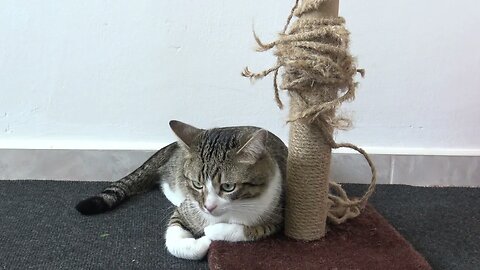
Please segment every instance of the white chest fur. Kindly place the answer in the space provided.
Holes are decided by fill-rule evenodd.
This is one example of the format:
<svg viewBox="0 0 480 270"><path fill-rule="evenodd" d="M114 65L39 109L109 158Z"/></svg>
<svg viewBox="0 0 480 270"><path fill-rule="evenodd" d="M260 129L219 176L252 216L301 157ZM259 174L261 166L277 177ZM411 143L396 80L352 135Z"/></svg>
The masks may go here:
<svg viewBox="0 0 480 270"><path fill-rule="evenodd" d="M181 191L180 189L173 190L169 185L169 184L165 182L161 185L164 194L169 201L176 206L178 206L184 201L186 197L185 196Z"/></svg>

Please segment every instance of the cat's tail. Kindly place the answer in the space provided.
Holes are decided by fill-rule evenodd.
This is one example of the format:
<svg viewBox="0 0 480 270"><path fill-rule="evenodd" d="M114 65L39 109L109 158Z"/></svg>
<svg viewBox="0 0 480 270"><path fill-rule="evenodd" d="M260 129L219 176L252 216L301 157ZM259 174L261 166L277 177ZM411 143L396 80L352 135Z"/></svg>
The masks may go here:
<svg viewBox="0 0 480 270"><path fill-rule="evenodd" d="M168 161L173 152L177 150L179 144L173 143L159 150L142 165L130 174L112 183L99 194L83 200L78 203L75 208L81 213L85 215L90 215L102 213L113 209L132 196L152 189L156 184L158 180L158 169Z"/></svg>

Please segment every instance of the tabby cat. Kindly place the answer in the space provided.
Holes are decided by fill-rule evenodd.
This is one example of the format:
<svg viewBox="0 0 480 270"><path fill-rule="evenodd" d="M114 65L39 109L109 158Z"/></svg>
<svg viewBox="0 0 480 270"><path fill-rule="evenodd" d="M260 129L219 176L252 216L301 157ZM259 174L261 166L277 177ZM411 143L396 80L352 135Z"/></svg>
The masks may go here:
<svg viewBox="0 0 480 270"><path fill-rule="evenodd" d="M279 138L265 130L255 127L228 127L203 130L178 121L170 121L170 127L180 140L163 148L157 152L141 166L129 175L113 183L99 194L79 202L75 208L84 215L101 213L113 209L128 198L150 189L158 182L169 201L177 207L171 216L165 236L167 249L172 255L187 259L200 259L205 256L212 240L237 241L248 241L260 239L279 231L283 222L282 199L286 165L287 148Z"/></svg>

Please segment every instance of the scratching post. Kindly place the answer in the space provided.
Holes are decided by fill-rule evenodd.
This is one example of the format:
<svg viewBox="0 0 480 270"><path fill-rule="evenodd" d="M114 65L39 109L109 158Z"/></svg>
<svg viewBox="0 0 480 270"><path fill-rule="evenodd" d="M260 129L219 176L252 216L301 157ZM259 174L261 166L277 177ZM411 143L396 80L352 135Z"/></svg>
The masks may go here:
<svg viewBox="0 0 480 270"><path fill-rule="evenodd" d="M287 200L285 214L285 234L295 239L308 240L313 240L321 238L325 235L328 210L329 176L331 153L331 146L328 140L332 135L333 130L327 126L319 128L318 123L303 120L293 121L290 126L289 149L287 165L287 183L286 196ZM303 88L290 92L290 118L294 119L304 111L309 104L329 102L337 98L336 91L329 90L329 85L315 84L310 86L306 85L296 86ZM325 18L337 18L339 0L331 0L326 2L321 6L316 5L318 1L306 0L301 5L295 15L299 17L295 25L308 25L310 21ZM284 79L290 82L301 79L302 75L290 69ZM325 118L334 118L335 110L329 109L323 113ZM312 31L308 28L304 30L298 29L297 36ZM320 128L324 129L325 137Z"/></svg>
<svg viewBox="0 0 480 270"><path fill-rule="evenodd" d="M349 143L337 144L333 138L333 129L347 127L350 123L348 119L336 115L336 108L344 101L353 99L356 85L353 79L357 71L363 75L363 70L357 70L353 58L348 51L349 41L349 33L344 26L345 20L338 15L339 0L297 0L282 32L277 40L268 44L263 43L255 36L260 52L276 48L277 64L272 68L259 73L252 73L246 68L242 75L255 79L261 78L273 72L274 78L275 100L281 109L283 105L278 95L279 89L288 90L290 98L290 110L289 115L290 129L287 174L285 217L285 234L291 238L308 241L320 239L325 235L327 221L337 224L359 215L369 197L373 192L375 184L375 168L366 153L361 149ZM350 199L340 185L329 181L329 172L332 148L346 147L356 150L364 156L371 167L372 177L370 187L361 199ZM277 78L280 68L283 69L282 84L278 87ZM294 15L298 18L290 27L290 21Z"/></svg>

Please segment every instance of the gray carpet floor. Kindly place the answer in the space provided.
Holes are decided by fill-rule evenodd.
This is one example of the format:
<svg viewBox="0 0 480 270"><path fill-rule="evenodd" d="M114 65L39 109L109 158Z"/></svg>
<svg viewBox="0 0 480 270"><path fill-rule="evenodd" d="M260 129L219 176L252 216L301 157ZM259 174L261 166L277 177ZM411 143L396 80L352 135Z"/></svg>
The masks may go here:
<svg viewBox="0 0 480 270"><path fill-rule="evenodd" d="M101 190L107 184L103 182L72 182L40 181L0 181L0 269L207 269L207 261L196 262L177 259L169 255L164 247L163 240L164 227L171 211L168 203L158 189L132 199L110 213L94 216L82 216L74 209L74 205L80 200ZM480 189L466 188L426 188L392 185L379 186L371 202L417 250L425 256L434 269L480 269ZM365 185L347 185L347 190L353 194L359 194L365 189Z"/></svg>

